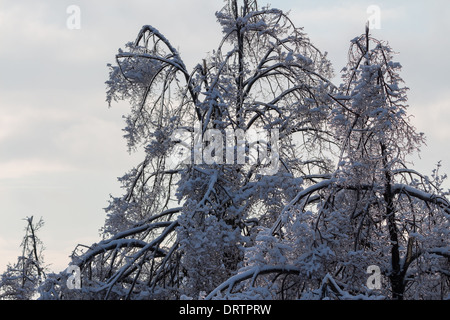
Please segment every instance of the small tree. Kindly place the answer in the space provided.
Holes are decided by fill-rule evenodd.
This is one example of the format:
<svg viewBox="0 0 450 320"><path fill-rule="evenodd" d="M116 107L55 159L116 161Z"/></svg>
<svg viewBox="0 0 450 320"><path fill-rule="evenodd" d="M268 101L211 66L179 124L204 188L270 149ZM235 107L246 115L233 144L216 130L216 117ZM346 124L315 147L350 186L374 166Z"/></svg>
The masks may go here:
<svg viewBox="0 0 450 320"><path fill-rule="evenodd" d="M44 249L42 242L36 234L44 224L42 217L37 223L33 223L33 216L26 218L27 224L25 231L25 235L21 244L22 250L22 255L18 257L16 264L7 266L7 270L1 275L0 282L0 299L11 300L29 300L35 297L38 292L38 288L45 279L46 276L42 252Z"/></svg>

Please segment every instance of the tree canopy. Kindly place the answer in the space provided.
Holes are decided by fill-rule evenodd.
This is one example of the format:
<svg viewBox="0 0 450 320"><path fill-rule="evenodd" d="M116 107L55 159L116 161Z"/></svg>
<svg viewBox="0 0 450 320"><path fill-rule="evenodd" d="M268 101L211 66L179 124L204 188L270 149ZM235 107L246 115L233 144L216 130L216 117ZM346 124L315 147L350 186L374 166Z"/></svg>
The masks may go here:
<svg viewBox="0 0 450 320"><path fill-rule="evenodd" d="M268 7L259 7L256 1L230 0L216 15L224 33L218 47L191 70L187 69L180 54L166 37L152 25L143 26L134 42L129 42L117 54L107 82L107 102L127 100L131 109L126 118L125 136L130 151L144 150L145 159L119 179L125 194L110 199L101 241L89 246L77 246L72 255L72 263L81 269L82 288L77 290L66 288L67 272L49 275L41 288L42 299L220 299L231 298L254 299L448 299L450 281L449 224L450 204L442 185L443 177L436 169L430 177L411 169L407 158L419 150L425 139L409 121L406 89L400 76L401 65L394 61L394 53L387 43L371 37L368 29L350 42L347 66L342 70L342 83L334 86L332 66L326 55L313 45L302 28L297 27L286 12ZM367 288L368 266L380 267L383 285L378 289Z"/></svg>

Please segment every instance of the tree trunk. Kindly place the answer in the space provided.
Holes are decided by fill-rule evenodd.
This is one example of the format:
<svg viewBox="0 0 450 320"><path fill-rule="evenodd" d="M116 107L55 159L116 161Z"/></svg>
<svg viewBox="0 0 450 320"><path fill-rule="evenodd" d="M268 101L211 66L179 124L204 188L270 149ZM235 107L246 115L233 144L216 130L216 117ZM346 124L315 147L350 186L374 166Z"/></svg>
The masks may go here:
<svg viewBox="0 0 450 320"><path fill-rule="evenodd" d="M386 217L391 245L391 271L389 275L392 291L392 298L395 300L403 300L403 296L405 287L404 282L404 273L401 267L398 237L398 231L395 220L395 212L393 200L394 195L391 186L391 177L390 168L388 168L388 162L386 148L385 144L381 144L381 148L383 161L383 166L385 173L385 185L384 198L386 205Z"/></svg>

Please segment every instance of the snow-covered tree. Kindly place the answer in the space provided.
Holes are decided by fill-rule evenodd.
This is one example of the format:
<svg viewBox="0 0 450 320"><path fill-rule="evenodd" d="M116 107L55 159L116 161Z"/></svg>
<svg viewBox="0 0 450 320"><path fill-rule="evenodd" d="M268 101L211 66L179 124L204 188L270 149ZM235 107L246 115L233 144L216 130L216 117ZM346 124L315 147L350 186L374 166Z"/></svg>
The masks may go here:
<svg viewBox="0 0 450 320"><path fill-rule="evenodd" d="M126 118L126 137L130 150L144 150L145 159L120 179L126 194L111 199L103 232L104 240L87 248L80 247L73 253L73 262L82 269L84 298L151 298L172 299L184 296L199 298L203 292L209 292L227 278L234 275L244 262L244 247L253 245L257 226L270 226L275 222L285 202L299 192L302 181L311 180L330 171L330 161L326 158L331 144L331 135L326 127L329 111L331 66L325 55L313 46L302 29L296 27L283 11L266 7L260 9L255 1L227 1L225 6L216 16L223 29L223 38L216 49L189 72L179 53L166 37L154 27L145 25L135 39L116 55L116 65L110 65L107 99L110 103L116 100L130 101L131 111ZM58 285L58 275L50 286L46 298L57 296L72 297L77 294ZM177 150L183 139L187 140L188 161L178 161ZM173 139L180 133L185 133L181 140ZM62 289L52 291L55 286Z"/></svg>
<svg viewBox="0 0 450 320"><path fill-rule="evenodd" d="M14 265L8 264L7 269L0 277L0 299L9 300L29 300L37 297L38 288L45 279L46 273L46 269L44 265L43 254L43 245L37 234L39 230L44 224L42 217L37 223L33 223L33 216L26 218L27 226L25 230L25 235L21 243L22 253Z"/></svg>
<svg viewBox="0 0 450 320"><path fill-rule="evenodd" d="M131 112L126 117L125 135L130 151L142 151L144 160L119 179L125 191L121 197L111 197L101 241L90 246L78 246L72 254L72 264L81 270L82 289L70 289L65 284L69 276L67 272L49 275L40 290L43 299L175 299L190 298L299 299L410 298L441 299L449 296L449 221L450 205L442 185L443 178L436 169L430 178L409 168L408 156L418 151L424 139L409 122L406 91L399 74L401 65L393 61L393 53L388 45L371 37L367 32L351 41L348 66L342 72L343 83L339 88L330 83L332 68L325 55L314 47L302 29L295 26L285 12L267 7L260 8L254 0L229 0L216 17L223 29L223 37L215 51L189 71L177 50L163 34L152 26L143 26L135 40L119 51L107 82L107 102L123 100L130 102ZM371 288L367 270L374 266L380 270L381 288Z"/></svg>
<svg viewBox="0 0 450 320"><path fill-rule="evenodd" d="M281 298L322 299L327 298L346 299L386 298L393 299L449 299L450 289L450 253L449 232L450 204L442 187L443 178L436 169L430 178L408 168L407 156L418 150L424 139L408 121L406 91L399 73L401 65L393 60L393 51L387 44L371 38L367 29L365 34L352 40L347 67L343 69L343 84L334 96L335 104L329 120L339 147L336 169L329 177L300 191L283 210L274 227L261 229L254 246L246 253L246 265L240 272L223 283L210 294L207 298L224 297ZM366 273L370 266L377 266L381 272L380 288L367 288L367 281L370 275Z"/></svg>

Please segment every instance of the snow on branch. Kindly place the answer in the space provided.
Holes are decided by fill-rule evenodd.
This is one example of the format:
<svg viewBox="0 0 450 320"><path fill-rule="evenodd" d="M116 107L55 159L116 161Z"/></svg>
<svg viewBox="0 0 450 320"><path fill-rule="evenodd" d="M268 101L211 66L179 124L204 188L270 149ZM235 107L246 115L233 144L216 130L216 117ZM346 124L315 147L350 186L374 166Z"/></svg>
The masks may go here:
<svg viewBox="0 0 450 320"><path fill-rule="evenodd" d="M125 265L122 266L108 281L105 285L95 290L98 292L108 289L106 296L107 297L115 283L124 276L125 273L131 269L135 270L134 269L136 261L141 257L146 255L149 251L159 252L164 254L159 256L163 257L167 254L165 251L158 248L162 241L164 241L169 233L170 233L175 229L179 222L175 221L170 223L170 224L157 238L150 242L143 245L141 249L130 257ZM124 239L120 241L124 241Z"/></svg>
<svg viewBox="0 0 450 320"><path fill-rule="evenodd" d="M189 75L184 67L184 66L181 61L181 60L174 59L170 59L155 55L143 53L122 52L122 53L117 54L117 58L143 58L152 60L156 60L165 63L174 67L180 71L184 73L185 76L189 77Z"/></svg>
<svg viewBox="0 0 450 320"><path fill-rule="evenodd" d="M117 250L121 248L143 248L144 250L154 250L158 256L165 256L166 252L159 248L155 248L155 244L160 243L155 240L149 243L145 241L137 239L124 239L125 237L146 231L152 230L158 228L166 228L163 234L167 234L167 230L173 230L175 222L169 221L167 222L159 222L151 224L148 224L121 232L117 234L113 237L102 241L97 244L92 245L88 251L80 257L77 260L75 264L81 266L92 260L95 256L110 250Z"/></svg>
<svg viewBox="0 0 450 320"><path fill-rule="evenodd" d="M236 284L249 279L252 278L254 283L256 279L259 275L274 273L285 273L298 274L300 273L300 269L294 266L285 265L287 266L272 266L254 267L248 270L231 277L216 288L207 296L206 295L205 300L210 300L224 290L228 289L228 293L231 293Z"/></svg>
<svg viewBox="0 0 450 320"><path fill-rule="evenodd" d="M328 187L332 184L333 180L329 179L330 180L324 180L309 187L297 193L297 195L284 207L277 220L274 224L271 230L271 234L275 234L280 227L282 222L285 217L287 211L298 202L305 197L310 195L315 192L319 190L324 189Z"/></svg>
<svg viewBox="0 0 450 320"><path fill-rule="evenodd" d="M446 198L432 194L426 192L415 188L411 186L403 184L394 184L392 187L392 193L397 194L404 193L419 199L426 202L435 204L439 206L444 209L447 214L450 214L450 202Z"/></svg>
<svg viewBox="0 0 450 320"><path fill-rule="evenodd" d="M267 265L262 267L255 267L231 277L217 287L206 296L204 300L211 300L225 291L228 295L233 293L233 289L240 283L247 280L252 279L251 286L253 286L258 276L268 274L294 274L298 275L302 272L298 267L290 265L278 266L271 266ZM344 290L342 290L333 277L328 272L322 280L319 289L312 291L318 294L318 298L321 300L327 299L330 293L328 289L335 295L338 300L352 300L383 299L386 297L380 296L369 296L361 294L355 296Z"/></svg>

